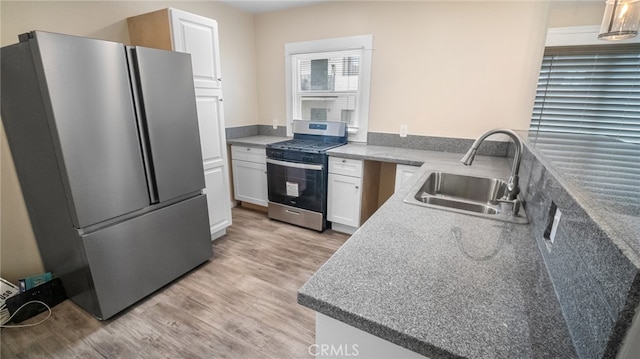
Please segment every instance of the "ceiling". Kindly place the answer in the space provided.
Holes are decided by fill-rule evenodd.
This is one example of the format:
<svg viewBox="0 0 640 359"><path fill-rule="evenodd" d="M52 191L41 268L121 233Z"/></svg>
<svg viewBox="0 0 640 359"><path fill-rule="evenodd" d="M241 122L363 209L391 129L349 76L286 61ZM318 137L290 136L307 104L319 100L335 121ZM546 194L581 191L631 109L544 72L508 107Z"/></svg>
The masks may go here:
<svg viewBox="0 0 640 359"><path fill-rule="evenodd" d="M277 0L279 1L271 0L221 0L224 2L234 7L253 13L261 13L279 10L296 7L305 6L316 3L328 1L329 0Z"/></svg>

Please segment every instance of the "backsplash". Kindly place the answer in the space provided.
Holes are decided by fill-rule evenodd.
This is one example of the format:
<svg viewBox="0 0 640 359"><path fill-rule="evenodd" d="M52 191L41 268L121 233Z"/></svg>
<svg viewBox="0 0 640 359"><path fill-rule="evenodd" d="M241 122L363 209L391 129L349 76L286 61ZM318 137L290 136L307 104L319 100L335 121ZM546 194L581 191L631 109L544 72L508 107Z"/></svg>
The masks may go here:
<svg viewBox="0 0 640 359"><path fill-rule="evenodd" d="M638 257L624 242L595 219L598 214L591 208L582 206L587 202L579 191L557 174L554 170L526 139L520 174L520 182L528 215L555 289L578 354L582 358L614 358L632 321L636 307L640 302L640 274ZM562 214L555 240L552 244L543 236L549 222L549 211L553 201Z"/></svg>
<svg viewBox="0 0 640 359"><path fill-rule="evenodd" d="M410 135L406 137L401 137L396 134L368 132L367 141L367 145L373 145L412 149L437 151L459 153L466 153L473 143L474 139L469 139L442 137ZM286 137L286 126L279 126L275 129L269 125L247 125L249 126L230 127L225 129L227 139L232 139L260 135ZM498 157L513 156L511 142L492 141L488 140L483 142L478 151L479 155L497 156Z"/></svg>
<svg viewBox="0 0 640 359"><path fill-rule="evenodd" d="M374 145L423 150L459 153L466 153L473 143L475 139L469 139L442 137L429 136L407 135L407 137L401 137L397 134L368 132L367 145ZM508 155L509 147L510 142L491 141L489 140L483 142L478 150L478 154L491 156L504 157Z"/></svg>
<svg viewBox="0 0 640 359"><path fill-rule="evenodd" d="M273 127L269 125L247 125L249 126L229 127L225 129L226 139L233 139L261 135L269 136L286 137L286 126L278 126L277 129L273 129Z"/></svg>

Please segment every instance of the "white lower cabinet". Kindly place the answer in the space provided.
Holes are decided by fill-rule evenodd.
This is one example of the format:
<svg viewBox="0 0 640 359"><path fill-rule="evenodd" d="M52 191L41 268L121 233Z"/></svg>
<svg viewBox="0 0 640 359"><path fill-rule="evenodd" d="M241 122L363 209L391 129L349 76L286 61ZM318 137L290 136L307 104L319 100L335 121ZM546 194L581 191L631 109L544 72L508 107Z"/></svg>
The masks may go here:
<svg viewBox="0 0 640 359"><path fill-rule="evenodd" d="M351 234L355 232L384 202L389 197L411 178L420 167L405 165L396 165L395 180L395 187L392 192L393 183L393 164L388 167L381 166L381 162L364 160L349 159L330 156L328 173L327 220L332 223L331 228L336 231ZM388 178L385 173L389 173Z"/></svg>
<svg viewBox="0 0 640 359"><path fill-rule="evenodd" d="M204 170L205 184L206 188L202 191L206 194L210 226L210 230L212 235L212 239L218 238L226 233L226 229L231 223L231 215L229 207L229 193L226 186L221 186L220 183L228 183L227 179L228 175L226 170L226 166L222 167L215 167Z"/></svg>
<svg viewBox="0 0 640 359"><path fill-rule="evenodd" d="M363 160L358 160L329 157L327 212L327 220L332 222L332 229L340 232L351 233L355 232L361 223L361 210L363 183Z"/></svg>
<svg viewBox="0 0 640 359"><path fill-rule="evenodd" d="M316 312L316 343L309 347L309 353L316 358L359 358L378 359L397 358L428 359L428 358L391 342L366 332L320 313Z"/></svg>
<svg viewBox="0 0 640 359"><path fill-rule="evenodd" d="M420 167L416 166L404 165L398 164L396 167L395 188L394 191L395 192L405 183L411 178Z"/></svg>
<svg viewBox="0 0 640 359"><path fill-rule="evenodd" d="M266 159L266 153L264 148L249 147L232 145L232 164L234 188L234 197L236 200L266 207L268 203L267 170Z"/></svg>
<svg viewBox="0 0 640 359"><path fill-rule="evenodd" d="M329 221L349 226L356 227L360 225L360 206L362 191L362 178L329 173L328 178L328 191L329 195L327 216Z"/></svg>

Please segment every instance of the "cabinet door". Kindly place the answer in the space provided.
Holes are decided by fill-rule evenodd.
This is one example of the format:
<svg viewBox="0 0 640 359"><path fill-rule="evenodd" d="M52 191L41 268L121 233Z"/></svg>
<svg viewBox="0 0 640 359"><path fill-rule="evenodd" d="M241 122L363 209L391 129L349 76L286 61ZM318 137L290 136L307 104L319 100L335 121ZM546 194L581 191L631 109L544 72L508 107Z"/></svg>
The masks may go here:
<svg viewBox="0 0 640 359"><path fill-rule="evenodd" d="M217 21L175 9L170 9L170 14L173 46L174 50L180 52L185 52L191 54L193 68L195 88L221 88L221 82L218 34Z"/></svg>
<svg viewBox="0 0 640 359"><path fill-rule="evenodd" d="M416 166L402 165L398 164L396 167L396 171L395 186L394 193L405 183L412 178L415 173L420 167Z"/></svg>
<svg viewBox="0 0 640 359"><path fill-rule="evenodd" d="M222 98L222 92L219 90L206 90L198 89L196 92L196 106L200 136L203 161L203 165L207 168L226 165L227 150L224 132L225 131L224 122L224 116Z"/></svg>
<svg viewBox="0 0 640 359"><path fill-rule="evenodd" d="M212 234L221 230L231 224L230 189L229 182L226 143L224 133L224 122L221 90L196 89L196 104L202 149L204 173L209 212L209 218L211 226Z"/></svg>
<svg viewBox="0 0 640 359"><path fill-rule="evenodd" d="M225 167L214 167L216 168L206 169L204 173L206 186L204 192L207 197L207 205L209 217L210 229L211 235L221 231L231 225L231 215L229 191L223 184L227 183L228 174Z"/></svg>
<svg viewBox="0 0 640 359"><path fill-rule="evenodd" d="M267 184L266 163L257 163L237 160L233 160L233 173L235 196L235 200L247 202L262 206L267 206L268 196Z"/></svg>
<svg viewBox="0 0 640 359"><path fill-rule="evenodd" d="M360 208L362 188L362 179L358 177L353 177L329 173L328 178L328 206L327 219L332 222L338 223L349 226L356 227L360 226Z"/></svg>

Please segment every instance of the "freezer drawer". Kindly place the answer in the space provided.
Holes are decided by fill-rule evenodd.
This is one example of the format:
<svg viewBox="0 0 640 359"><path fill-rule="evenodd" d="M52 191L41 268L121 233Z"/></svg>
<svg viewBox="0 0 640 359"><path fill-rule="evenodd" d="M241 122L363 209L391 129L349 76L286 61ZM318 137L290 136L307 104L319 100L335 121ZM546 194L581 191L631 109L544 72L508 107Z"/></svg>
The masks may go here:
<svg viewBox="0 0 640 359"><path fill-rule="evenodd" d="M207 211L206 196L200 195L193 198L82 237L99 309L94 315L100 319L107 319L209 259L212 255L212 248Z"/></svg>

